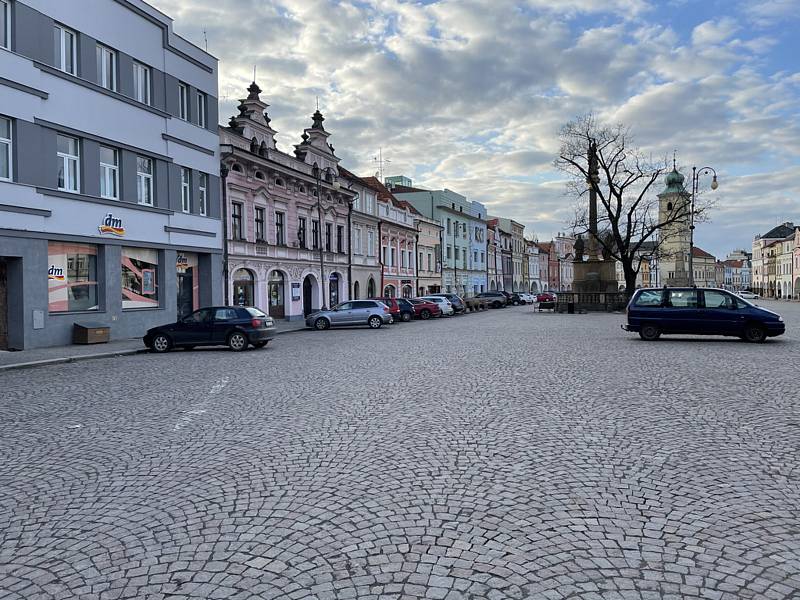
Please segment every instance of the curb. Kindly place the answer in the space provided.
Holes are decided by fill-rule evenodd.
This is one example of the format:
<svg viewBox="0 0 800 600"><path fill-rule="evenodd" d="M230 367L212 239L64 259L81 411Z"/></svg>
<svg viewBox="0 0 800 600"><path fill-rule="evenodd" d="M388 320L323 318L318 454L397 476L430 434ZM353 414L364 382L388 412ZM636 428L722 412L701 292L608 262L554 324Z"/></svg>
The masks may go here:
<svg viewBox="0 0 800 600"><path fill-rule="evenodd" d="M0 365L0 373L15 369L22 369L76 362L87 360L117 357L148 353L151 351L147 348L142 346L142 348L119 350L115 351L55 358L4 365ZM305 331L309 331L309 328L302 328L276 332L276 335L281 335Z"/></svg>

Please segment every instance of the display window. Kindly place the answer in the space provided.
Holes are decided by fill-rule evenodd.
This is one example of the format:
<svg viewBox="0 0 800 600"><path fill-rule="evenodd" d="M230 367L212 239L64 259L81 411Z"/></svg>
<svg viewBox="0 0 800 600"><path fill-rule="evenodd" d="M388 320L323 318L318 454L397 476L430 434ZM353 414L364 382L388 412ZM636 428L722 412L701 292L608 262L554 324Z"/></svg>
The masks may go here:
<svg viewBox="0 0 800 600"><path fill-rule="evenodd" d="M159 304L158 268L159 254L157 250L138 248L123 247L121 260L122 298L122 309L149 308L157 308Z"/></svg>
<svg viewBox="0 0 800 600"><path fill-rule="evenodd" d="M48 308L51 313L62 312L98 310L97 245L79 244L63 242L48 242Z"/></svg>

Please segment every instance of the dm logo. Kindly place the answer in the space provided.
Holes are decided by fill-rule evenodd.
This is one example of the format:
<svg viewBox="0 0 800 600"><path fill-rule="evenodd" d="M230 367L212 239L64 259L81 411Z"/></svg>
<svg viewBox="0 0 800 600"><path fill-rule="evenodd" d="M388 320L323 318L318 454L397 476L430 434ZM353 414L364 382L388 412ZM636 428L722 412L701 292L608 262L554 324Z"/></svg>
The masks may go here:
<svg viewBox="0 0 800 600"><path fill-rule="evenodd" d="M62 268L51 265L48 270L48 280L61 281L65 281L65 277Z"/></svg>
<svg viewBox="0 0 800 600"><path fill-rule="evenodd" d="M100 234L111 234L122 238L125 234L125 229L121 218L116 218L109 212L102 221L100 226L98 227Z"/></svg>

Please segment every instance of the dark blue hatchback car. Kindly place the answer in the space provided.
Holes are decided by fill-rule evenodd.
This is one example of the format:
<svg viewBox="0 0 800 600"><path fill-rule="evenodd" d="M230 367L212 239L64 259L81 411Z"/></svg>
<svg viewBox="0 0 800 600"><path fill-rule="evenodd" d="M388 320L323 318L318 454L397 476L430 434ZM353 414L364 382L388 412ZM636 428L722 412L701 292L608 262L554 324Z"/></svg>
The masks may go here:
<svg viewBox="0 0 800 600"><path fill-rule="evenodd" d="M780 335L785 332L785 325L780 315L750 303L721 288L685 288L639 289L632 297L627 307L627 324L622 326L625 330L638 333L643 340L655 341L663 334L689 334L735 336L750 342L763 342L766 338Z"/></svg>

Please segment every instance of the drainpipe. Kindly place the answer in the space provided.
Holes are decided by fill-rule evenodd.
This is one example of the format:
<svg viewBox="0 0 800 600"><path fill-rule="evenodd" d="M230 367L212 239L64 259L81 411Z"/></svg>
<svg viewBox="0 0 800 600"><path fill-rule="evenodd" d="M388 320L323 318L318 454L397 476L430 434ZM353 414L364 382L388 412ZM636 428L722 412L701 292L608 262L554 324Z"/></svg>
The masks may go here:
<svg viewBox="0 0 800 600"><path fill-rule="evenodd" d="M382 242L382 222L383 221L379 220L378 225L378 242L379 240L378 257L379 263L381 267L381 284L379 293L376 297L382 297L384 288L384 267L382 249L383 249Z"/></svg>
<svg viewBox="0 0 800 600"><path fill-rule="evenodd" d="M222 161L220 164L220 173L222 184L222 213L223 235L223 254L222 259L224 290L224 305L229 306L229 289L228 256L229 252L228 235L228 214L227 191L227 179L229 172L228 168ZM232 153L221 156L221 160L232 155Z"/></svg>
<svg viewBox="0 0 800 600"><path fill-rule="evenodd" d="M414 292L412 297L417 295L419 287L419 263L418 265L417 260L419 245L419 230L415 235L415 245L413 253L413 259L415 264L414 275L412 278L417 280L414 283L415 287Z"/></svg>
<svg viewBox="0 0 800 600"><path fill-rule="evenodd" d="M348 300L352 300L353 292L352 265L352 213L353 209L352 198L348 202L348 213L347 217L348 237Z"/></svg>

